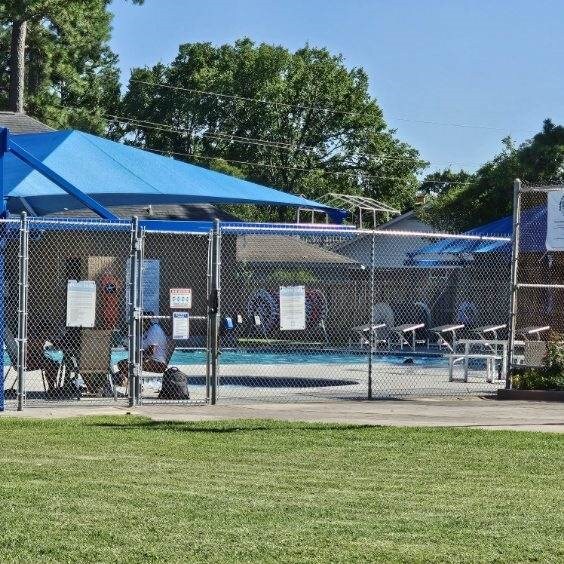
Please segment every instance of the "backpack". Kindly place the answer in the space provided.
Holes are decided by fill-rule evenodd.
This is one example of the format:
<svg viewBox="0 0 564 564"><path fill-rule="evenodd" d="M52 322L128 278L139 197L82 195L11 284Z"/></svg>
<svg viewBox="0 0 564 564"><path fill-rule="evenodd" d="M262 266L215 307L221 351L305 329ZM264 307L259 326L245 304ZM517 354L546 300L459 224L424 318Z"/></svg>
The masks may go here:
<svg viewBox="0 0 564 564"><path fill-rule="evenodd" d="M163 373L162 382L162 386L158 396L159 399L189 399L188 380L188 376L176 367L170 367Z"/></svg>

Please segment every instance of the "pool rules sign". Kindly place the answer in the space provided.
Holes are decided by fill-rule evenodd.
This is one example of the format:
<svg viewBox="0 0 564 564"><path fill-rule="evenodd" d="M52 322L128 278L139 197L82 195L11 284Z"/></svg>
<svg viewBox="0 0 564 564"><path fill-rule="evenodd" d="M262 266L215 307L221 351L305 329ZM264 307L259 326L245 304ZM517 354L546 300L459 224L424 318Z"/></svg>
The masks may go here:
<svg viewBox="0 0 564 564"><path fill-rule="evenodd" d="M564 250L564 191L558 190L547 193L547 224L546 249L550 251L560 251Z"/></svg>
<svg viewBox="0 0 564 564"><path fill-rule="evenodd" d="M280 330L305 330L306 326L305 295L305 286L280 286L279 292L280 308Z"/></svg>

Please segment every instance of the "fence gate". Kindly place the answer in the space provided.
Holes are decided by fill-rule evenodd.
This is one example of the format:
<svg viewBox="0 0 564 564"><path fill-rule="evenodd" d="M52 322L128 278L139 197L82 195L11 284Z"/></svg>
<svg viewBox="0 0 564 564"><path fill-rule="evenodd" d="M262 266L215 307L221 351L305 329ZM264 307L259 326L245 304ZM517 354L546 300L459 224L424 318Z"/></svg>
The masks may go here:
<svg viewBox="0 0 564 564"><path fill-rule="evenodd" d="M208 297L210 293L212 233L170 233L151 231L139 234L142 266L139 272L139 314L137 343L140 387L139 396L141 403L202 403L210 401L213 392L210 378L211 350L209 336ZM150 360L143 351L156 345L157 351ZM186 390L184 374L188 376L188 390ZM162 374L167 367L172 367L172 371Z"/></svg>
<svg viewBox="0 0 564 564"><path fill-rule="evenodd" d="M546 364L547 352L556 361L561 363L564 335L564 186L563 182L555 183L530 184L516 180L514 186L514 211L513 256L511 278L510 351L509 366L510 374L513 370L518 378L526 367L537 368ZM507 387L511 387L512 381L508 380Z"/></svg>

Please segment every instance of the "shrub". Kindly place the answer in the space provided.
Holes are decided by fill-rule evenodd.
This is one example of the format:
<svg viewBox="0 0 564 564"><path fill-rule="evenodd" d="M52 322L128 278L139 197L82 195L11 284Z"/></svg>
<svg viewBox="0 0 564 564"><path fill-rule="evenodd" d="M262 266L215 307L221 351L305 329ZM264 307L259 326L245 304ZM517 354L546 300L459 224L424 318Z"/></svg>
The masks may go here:
<svg viewBox="0 0 564 564"><path fill-rule="evenodd" d="M544 361L545 365L538 368L523 368L516 371L513 377L513 388L524 390L564 390L564 342L561 340L548 343L547 352Z"/></svg>

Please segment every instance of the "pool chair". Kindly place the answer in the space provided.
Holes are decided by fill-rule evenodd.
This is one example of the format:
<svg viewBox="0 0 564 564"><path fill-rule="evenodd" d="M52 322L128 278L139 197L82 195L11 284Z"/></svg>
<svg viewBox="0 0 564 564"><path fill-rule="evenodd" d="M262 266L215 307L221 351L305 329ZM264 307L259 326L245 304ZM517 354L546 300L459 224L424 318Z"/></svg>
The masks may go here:
<svg viewBox="0 0 564 564"><path fill-rule="evenodd" d="M113 383L111 360L111 342L113 330L109 329L74 328L69 334L63 347L63 362L65 369L65 385L72 380L79 382L82 378L88 394L96 396L112 396L117 397L117 391ZM76 393L80 398L80 390Z"/></svg>
<svg viewBox="0 0 564 564"><path fill-rule="evenodd" d="M394 325L394 314L392 309L388 303L382 302L374 304L372 314L372 319L370 323L365 323L351 328L352 336L348 343L351 347L353 339L358 342L360 348L370 345L372 336L374 345L388 344L389 328Z"/></svg>
<svg viewBox="0 0 564 564"><path fill-rule="evenodd" d="M522 337L526 341L541 341L541 334L550 330L550 325L544 326L537 326L525 327L517 330L517 335Z"/></svg>
<svg viewBox="0 0 564 564"><path fill-rule="evenodd" d="M416 335L417 332L425 328L425 323L421 322L414 323L407 323L392 327L389 328L390 334L388 341L389 349L393 343L393 336L397 337L397 341L400 347L400 350L403 350L405 344L408 346L414 351L418 342L428 343L428 339L423 339L422 341L418 341Z"/></svg>
<svg viewBox="0 0 564 564"><path fill-rule="evenodd" d="M373 339L372 343L386 343L388 340L380 338L380 335L387 327L386 323L375 323L373 324L365 324L354 327L351 330L361 349L365 346L369 346L371 342L371 336Z"/></svg>
<svg viewBox="0 0 564 564"><path fill-rule="evenodd" d="M457 338L456 333L465 328L465 324L459 323L457 324L446 324L430 328L430 333L436 336L436 341L439 351L441 350L442 346L445 346L449 351L454 352L454 350Z"/></svg>

